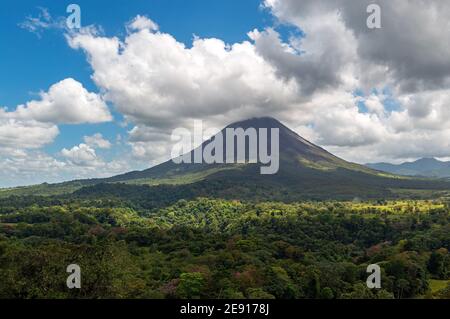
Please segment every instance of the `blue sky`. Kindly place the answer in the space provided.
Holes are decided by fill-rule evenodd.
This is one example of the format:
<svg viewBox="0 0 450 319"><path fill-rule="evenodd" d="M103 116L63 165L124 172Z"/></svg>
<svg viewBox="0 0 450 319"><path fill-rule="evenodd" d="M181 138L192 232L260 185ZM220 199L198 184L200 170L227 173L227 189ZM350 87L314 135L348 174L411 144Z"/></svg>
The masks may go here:
<svg viewBox="0 0 450 319"><path fill-rule="evenodd" d="M88 92L99 93L99 89L91 78L93 71L84 52L71 48L68 44L65 35L67 31L60 27L45 27L32 32L23 26L24 22L34 19L51 23L68 16L66 9L71 1L7 1L0 12L0 36L6 44L0 52L0 69L5 71L0 73L0 106L8 112L14 112L18 106L34 100L40 100L40 92L47 92L52 85L68 78L72 78L81 83ZM218 38L227 43L238 43L249 40L247 33L255 28L260 29L276 24L276 20L267 9L263 8L260 0L241 0L218 1L194 0L111 1L101 0L95 1L81 0L76 2L81 8L81 23L83 27L92 25L101 30L103 36L124 38L127 36L126 25L137 15L145 16L157 22L163 32L171 35L179 42L191 47L194 37L205 38ZM133 127L132 123L123 124L124 116L116 110L113 103L105 100L113 117L113 121L97 123L82 123L76 124L56 123L59 132L50 142L36 148L40 154L49 155L48 160L62 160L61 150L70 149L84 142L85 137L100 133L103 138L112 143L112 147L105 149L96 149L96 156L100 156L105 162L120 158L124 158L132 151L126 141L129 132ZM54 182L82 177L91 177L89 171L76 176L71 173L56 173L55 177L48 176L46 172L20 173L22 168L18 167L16 172L5 177L0 175L0 186L11 186L31 184L49 181ZM127 166L121 170L143 169L156 163L151 160L127 159ZM288 37L296 29L286 26L277 25L281 35ZM34 150L26 155L33 158L38 153ZM10 159L7 154L0 158L5 163ZM48 12L52 21L46 21L45 16ZM3 153L12 152L9 147ZM19 145L15 150L23 151ZM117 173L112 171L109 175Z"/></svg>
<svg viewBox="0 0 450 319"><path fill-rule="evenodd" d="M0 52L0 69L7 72L0 72L0 106L6 107L10 110L36 97L39 91L45 91L54 83L68 77L72 77L83 84L89 91L98 91L91 79L91 69L83 53L72 49L68 46L62 30L58 29L43 30L39 36L20 27L20 23L30 16L38 17L43 7L54 17L67 16L66 8L70 1L9 1L3 5L5 9L0 11L0 37L7 45ZM82 25L100 25L107 36L125 35L124 25L138 14L148 16L159 24L164 31L173 35L177 40L190 46L194 35L204 38L217 37L231 43L247 40L247 32L255 28L260 28L273 23L273 18L267 11L260 8L260 0L247 0L213 1L197 0L187 1L181 0L167 1L163 0L141 1L77 1L82 11ZM101 132L105 138L114 140L117 134L126 134L126 129L114 122L94 125L59 125L60 133L53 143L45 147L46 151L55 154L61 149L81 142L83 136ZM117 120L121 120L121 114L113 114Z"/></svg>
<svg viewBox="0 0 450 319"><path fill-rule="evenodd" d="M41 30L37 35L19 26L28 17L39 17L45 9L54 18L67 16L66 7L73 2L57 1L7 1L0 12L0 38L7 44L0 52L0 69L6 71L0 73L0 106L12 111L19 105L38 98L38 92L45 91L53 84L66 78L71 77L82 83L88 91L97 92L97 88L91 79L92 72L84 54L69 47L61 29ZM164 31L173 35L177 40L191 46L194 35L204 38L217 37L229 43L240 42L248 39L246 33L254 28L260 28L273 23L273 17L260 7L261 3L257 0L204 1L200 0L185 1L181 0L167 1L163 0L141 1L100 1L76 1L81 8L82 25L96 25L101 27L105 35L118 36L125 36L125 24L138 14L148 16L159 24ZM59 125L59 134L52 143L45 145L42 150L57 157L61 149L69 148L82 142L84 136L101 133L106 140L115 141L118 134L126 138L128 126L119 125L123 118L120 113L115 112L114 107L110 105L115 121L95 124ZM112 149L98 151L106 159L110 160L129 151L129 147L123 143L114 145ZM136 161L130 168L145 168L150 164ZM21 181L13 182L7 185L21 184Z"/></svg>
<svg viewBox="0 0 450 319"><path fill-rule="evenodd" d="M258 0L185 0L75 1L81 8L81 30L70 32L60 23L67 16L66 7L72 2L48 1L4 1L0 13L0 37L4 42L0 54L0 187L113 175L135 169L142 169L169 159L172 146L171 132L178 127L191 127L193 120L204 120L205 126L220 128L232 122L255 116L274 116L306 138L347 160L362 163L384 161L397 162L425 157L450 158L450 111L450 70L448 61L450 32L439 32L449 27L450 4L435 0L425 3L420 0L411 0L412 6L396 5L388 0L378 0L382 5L382 29L368 30L363 22L367 17L366 7L372 1ZM412 33L409 16L415 22L416 32Z"/></svg>
<svg viewBox="0 0 450 319"><path fill-rule="evenodd" d="M68 47L61 30L48 30L39 37L19 27L19 23L23 22L27 16L38 16L40 12L39 8L46 8L53 17L67 16L66 8L70 1L8 1L3 4L3 8L0 12L0 37L7 45L0 52L0 66L2 70L14 70L14 72L1 72L0 77L0 98L2 105L13 107L33 97L33 93L46 88L65 77L71 76L79 80L90 90L96 88L90 80L90 71L84 55ZM247 32L255 28L260 28L271 24L273 19L266 10L260 10L260 0L246 0L212 1L198 0L186 1L182 0L122 1L99 0L95 1L77 1L82 10L82 25L100 25L107 35L120 35L125 33L124 25L138 14L146 15L158 23L164 31L171 34L178 40L190 46L194 34L203 37L218 37L229 43L240 42L247 39Z"/></svg>

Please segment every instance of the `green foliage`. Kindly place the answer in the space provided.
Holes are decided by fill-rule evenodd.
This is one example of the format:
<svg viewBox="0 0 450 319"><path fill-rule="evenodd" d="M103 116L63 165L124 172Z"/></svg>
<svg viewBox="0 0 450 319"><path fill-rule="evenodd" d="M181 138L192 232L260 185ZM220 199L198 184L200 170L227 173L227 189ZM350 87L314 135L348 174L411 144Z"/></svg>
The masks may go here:
<svg viewBox="0 0 450 319"><path fill-rule="evenodd" d="M180 298L196 299L200 298L205 287L205 279L201 273L181 273L179 281L177 288L177 293Z"/></svg>
<svg viewBox="0 0 450 319"><path fill-rule="evenodd" d="M434 251L431 254L427 265L430 273L439 279L445 279L450 277L450 256L448 252L445 248L441 248L440 250Z"/></svg>
<svg viewBox="0 0 450 319"><path fill-rule="evenodd" d="M118 198L56 197L11 197L0 201L0 298L234 298L267 299L271 298L376 299L428 297L433 298L448 298L448 289L445 283L436 288L436 279L442 284L449 280L450 210L447 204L436 201L324 202L297 202L289 204L273 202L254 202L202 198L178 200L172 204L144 205L131 204ZM66 286L66 266L73 263L80 265L82 272L82 289L69 290ZM366 267L372 263L378 263L382 269L382 289L368 289L365 284L367 276Z"/></svg>

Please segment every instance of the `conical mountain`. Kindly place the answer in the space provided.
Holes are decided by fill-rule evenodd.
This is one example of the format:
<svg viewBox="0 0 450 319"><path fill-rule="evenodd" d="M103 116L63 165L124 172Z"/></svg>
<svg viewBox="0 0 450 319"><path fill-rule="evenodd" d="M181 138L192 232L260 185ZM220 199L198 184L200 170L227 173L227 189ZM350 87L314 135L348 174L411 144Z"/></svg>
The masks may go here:
<svg viewBox="0 0 450 319"><path fill-rule="evenodd" d="M443 181L430 180L402 177L371 169L365 166L345 161L322 148L306 140L277 120L269 117L249 119L231 124L224 128L221 132L225 137L227 128L240 128L244 129L253 128L258 131L264 127L269 130L276 127L279 131L279 169L277 173L272 175L262 175L260 169L263 164L224 164L188 163L176 164L171 160L146 170L132 172L107 179L106 182L120 182L125 183L159 185L164 184L189 185L187 189L198 191L198 195L234 198L247 198L280 200L321 199L386 198L395 197L398 190L437 189L450 189L449 184ZM214 140L213 138L202 143L202 149ZM222 150L226 151L226 141ZM190 155L193 159L193 150Z"/></svg>
<svg viewBox="0 0 450 319"><path fill-rule="evenodd" d="M324 149L306 140L277 120L269 117L249 119L228 125L221 132L225 137L227 129L247 129L252 128L259 132L265 128L269 133L266 152L272 150L271 137L271 129L278 129L279 137L279 157L272 156L272 161L277 161L278 169L275 174L261 174L261 168L270 165L266 163L248 163L249 157L245 158L248 162L231 164L223 163L208 164L204 163L185 163L177 164L171 160L142 171L135 171L105 179L80 180L58 184L45 184L13 190L12 194L63 194L73 192L77 196L90 196L91 198L116 197L129 201L150 202L149 207L156 201L170 202L184 198L193 198L201 196L232 199L290 201L307 199L318 200L328 199L345 200L372 198L380 199L424 196L428 198L450 190L450 182L443 180L398 176L346 161L330 153ZM201 144L202 150L216 140L217 135ZM228 139L224 138L222 151L226 155ZM249 143L245 143L245 154L249 154ZM195 149L185 154L192 159Z"/></svg>
<svg viewBox="0 0 450 319"><path fill-rule="evenodd" d="M270 117L262 117L260 118L254 118L230 124L219 132L223 137L223 154L222 161L226 162L227 147L226 130L230 128L235 129L242 128L245 132L249 129L255 129L256 133L263 129L267 129L268 140L267 153L270 154L271 146L271 129L278 129L279 133L279 138L280 170L284 170L282 166L289 166L289 170L293 164L322 170L335 169L341 167L374 174L380 174L363 166L347 162L337 157L318 146L306 140L277 120ZM126 181L130 180L154 178L158 179L165 178L175 178L186 174L199 173L202 175L208 175L215 172L225 170L229 171L234 169L242 171L244 165L234 164L217 164L195 163L194 154L198 149L192 150L187 156L191 163L186 163L176 164L173 160L169 160L159 165L143 171L136 171L113 177L108 181ZM249 139L247 139L245 145L246 162L249 160ZM217 137L215 136L204 142L200 148L202 150ZM234 153L237 154L237 142L235 141ZM247 164L245 168L249 168L256 165ZM236 164L236 154L234 158Z"/></svg>

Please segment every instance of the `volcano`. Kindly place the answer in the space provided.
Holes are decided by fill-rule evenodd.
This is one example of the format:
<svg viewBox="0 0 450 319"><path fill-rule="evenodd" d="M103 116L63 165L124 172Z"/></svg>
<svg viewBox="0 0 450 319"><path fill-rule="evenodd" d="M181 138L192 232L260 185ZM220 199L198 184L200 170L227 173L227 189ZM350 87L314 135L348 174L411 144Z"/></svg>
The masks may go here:
<svg viewBox="0 0 450 319"><path fill-rule="evenodd" d="M108 197L117 197L129 201L161 201L171 202L181 199L204 197L260 201L267 200L289 202L301 200L335 200L413 198L429 198L446 195L450 189L450 182L446 180L402 176L380 171L342 159L303 138L276 119L268 117L247 119L228 125L220 133L225 136L227 129L254 129L258 131L277 129L279 137L277 151L278 170L273 174L261 174L261 163L250 163L248 156L242 163L175 163L172 159L143 171L135 171L107 178L99 179L79 180L57 184L45 184L9 190L0 195L56 195L73 194L77 196L88 196L93 199ZM199 146L203 149L217 138L217 134ZM184 154L193 159L196 148ZM227 147L225 142L223 148L224 154ZM249 154L248 147L244 154Z"/></svg>
<svg viewBox="0 0 450 319"><path fill-rule="evenodd" d="M310 199L343 199L366 198L383 198L396 197L397 191L414 190L445 190L450 189L450 184L446 182L428 179L403 177L372 169L365 166L346 161L336 156L303 138L276 119L267 117L250 119L230 124L220 132L224 137L228 128L241 128L245 130L252 128L258 130L265 129L270 130L276 128L279 132L279 169L276 174L264 175L260 173L261 164L255 163L226 164L186 163L177 164L170 160L149 169L131 172L101 181L111 183L143 184L156 185L169 184L201 189L200 195L233 198L285 200ZM202 150L215 139L213 137L202 144ZM188 155L193 158L195 149ZM247 148L245 154L250 153Z"/></svg>
<svg viewBox="0 0 450 319"><path fill-rule="evenodd" d="M276 175L283 175L283 172L288 172L295 175L297 170L303 168L308 168L316 170L330 171L342 168L374 175L382 175L382 173L368 168L364 166L348 162L328 152L324 149L306 140L277 120L269 117L249 119L231 124L221 130L219 134L224 138L227 134L227 129L242 129L246 131L249 129L255 129L258 133L261 129L265 129L269 132L274 129L277 129L279 133L279 145L277 149L279 153L279 171ZM227 143L226 138L223 144L223 160L221 164L217 164L195 163L194 158L196 153L200 148L200 152L216 139L217 134L205 142L199 147L184 155L185 158L189 158L190 163L175 163L172 159L149 169L142 171L135 171L113 177L107 180L109 181L120 182L132 180L147 179L175 179L194 174L201 175L205 177L216 173L220 171L226 170L228 175L236 171L239 175L248 170L252 171L262 165L250 163L249 153L250 154L248 139L246 140L245 149L245 163L236 164L237 162L224 164L227 151ZM270 133L269 133L267 150L270 154L271 145ZM234 142L234 159L236 160L237 147Z"/></svg>

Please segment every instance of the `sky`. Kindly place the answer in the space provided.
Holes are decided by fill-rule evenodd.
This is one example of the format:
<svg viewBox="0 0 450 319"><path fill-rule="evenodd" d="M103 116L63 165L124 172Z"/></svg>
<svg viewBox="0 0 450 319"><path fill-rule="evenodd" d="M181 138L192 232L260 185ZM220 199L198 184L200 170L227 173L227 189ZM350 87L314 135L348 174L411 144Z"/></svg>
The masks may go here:
<svg viewBox="0 0 450 319"><path fill-rule="evenodd" d="M132 170L147 168L168 159L173 145L170 134L178 127L191 128L195 120L203 120L206 127L220 128L232 122L256 116L274 116L304 137L347 160L362 163L385 161L397 163L424 157L450 158L450 2L441 0L377 1L381 8L381 29L367 28L367 6L374 1L362 0L356 3L344 0L228 0L76 1L7 1L0 12L0 36L4 44L0 51L0 187L7 187L94 177L106 177ZM75 2L81 9L81 29L68 29L66 7Z"/></svg>

